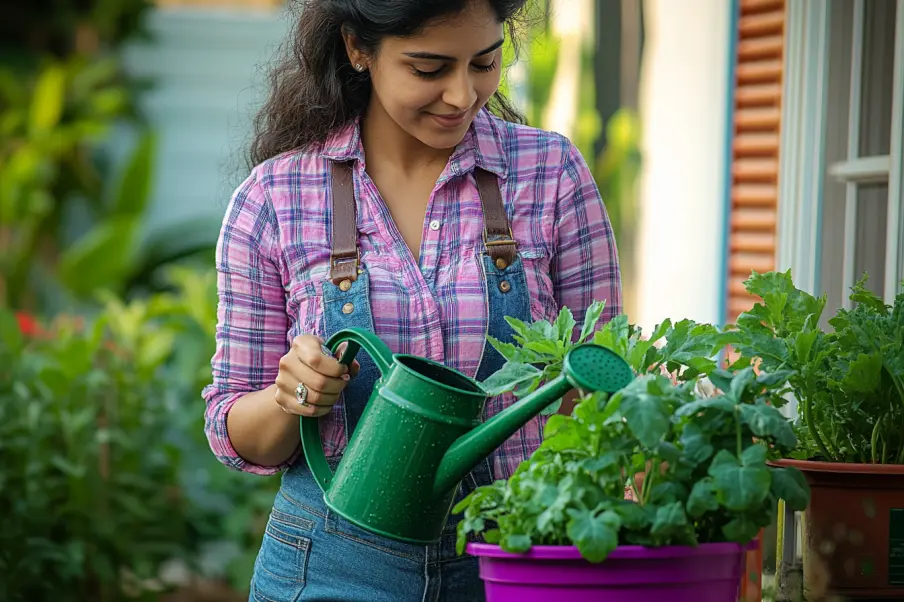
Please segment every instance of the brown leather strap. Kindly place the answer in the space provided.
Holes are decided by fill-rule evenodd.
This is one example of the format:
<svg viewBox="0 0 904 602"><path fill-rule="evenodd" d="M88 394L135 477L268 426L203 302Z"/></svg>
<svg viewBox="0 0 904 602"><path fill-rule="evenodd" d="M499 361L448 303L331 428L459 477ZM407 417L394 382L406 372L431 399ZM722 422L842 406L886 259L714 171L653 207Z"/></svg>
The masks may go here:
<svg viewBox="0 0 904 602"><path fill-rule="evenodd" d="M357 278L359 258L357 243L356 208L352 168L351 163L333 162L331 170L332 182L332 239L330 277L333 283L341 288L343 281L353 282Z"/></svg>
<svg viewBox="0 0 904 602"><path fill-rule="evenodd" d="M487 252L499 269L504 269L513 263L517 254L517 247L516 242L513 238L505 207L500 191L497 177L493 173L479 168L475 168L475 178L483 210L485 225L484 236Z"/></svg>

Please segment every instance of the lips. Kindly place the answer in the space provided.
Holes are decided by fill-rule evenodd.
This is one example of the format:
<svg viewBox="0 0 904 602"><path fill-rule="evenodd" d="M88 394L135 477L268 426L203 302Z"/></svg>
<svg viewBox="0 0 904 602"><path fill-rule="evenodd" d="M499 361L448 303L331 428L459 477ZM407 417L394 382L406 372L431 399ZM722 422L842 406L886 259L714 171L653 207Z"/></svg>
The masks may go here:
<svg viewBox="0 0 904 602"><path fill-rule="evenodd" d="M463 124L469 114L465 111L465 113L440 115L436 114L430 114L433 119L440 125L447 128L454 128Z"/></svg>

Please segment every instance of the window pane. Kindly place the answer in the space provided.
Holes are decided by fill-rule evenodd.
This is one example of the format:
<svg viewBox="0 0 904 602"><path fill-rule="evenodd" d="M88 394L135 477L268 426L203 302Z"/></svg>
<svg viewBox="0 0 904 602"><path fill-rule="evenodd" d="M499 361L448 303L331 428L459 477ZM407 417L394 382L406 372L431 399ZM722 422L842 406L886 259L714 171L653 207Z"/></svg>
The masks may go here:
<svg viewBox="0 0 904 602"><path fill-rule="evenodd" d="M848 133L851 80L853 0L832 0L831 5L829 31L825 126L825 167L847 160ZM844 254L844 226L846 185L826 171L823 187L821 219L821 251L818 290L827 292L827 303L824 316L833 315L840 306L845 295L842 268Z"/></svg>
<svg viewBox="0 0 904 602"><path fill-rule="evenodd" d="M886 228L889 186L884 183L878 184L862 185L858 187L856 241L854 278L859 279L865 271L870 276L866 287L882 296L884 287Z"/></svg>
<svg viewBox="0 0 904 602"><path fill-rule="evenodd" d="M862 67L862 80L859 155L864 157L889 154L890 148L891 113L893 82L896 10L896 0L865 0L864 29Z"/></svg>

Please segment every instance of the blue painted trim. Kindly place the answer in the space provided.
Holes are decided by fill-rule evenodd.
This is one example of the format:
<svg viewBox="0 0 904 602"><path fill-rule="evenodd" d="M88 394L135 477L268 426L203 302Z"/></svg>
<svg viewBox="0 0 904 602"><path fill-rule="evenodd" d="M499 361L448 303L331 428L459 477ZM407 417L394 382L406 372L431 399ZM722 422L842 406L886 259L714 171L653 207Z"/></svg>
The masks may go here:
<svg viewBox="0 0 904 602"><path fill-rule="evenodd" d="M734 135L735 97L736 87L736 69L739 33L740 4L739 0L731 0L729 24L728 22L730 39L728 53L729 57L726 100L727 104L724 144L723 189L723 216L721 249L719 299L718 305L719 311L718 323L725 325L727 315L729 276L729 265L732 175L732 151Z"/></svg>

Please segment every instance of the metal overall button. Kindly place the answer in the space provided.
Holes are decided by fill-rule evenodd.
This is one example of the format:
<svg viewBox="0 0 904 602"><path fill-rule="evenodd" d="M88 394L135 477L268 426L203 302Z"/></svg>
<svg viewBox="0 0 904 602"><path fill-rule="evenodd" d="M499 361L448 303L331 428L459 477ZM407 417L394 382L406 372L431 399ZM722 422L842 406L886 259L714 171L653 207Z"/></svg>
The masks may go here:
<svg viewBox="0 0 904 602"><path fill-rule="evenodd" d="M499 288L501 292L506 293L508 293L511 289L511 284L506 280L502 280L499 284Z"/></svg>
<svg viewBox="0 0 904 602"><path fill-rule="evenodd" d="M498 269L503 270L507 268L508 264L504 258L497 258L495 261L495 265Z"/></svg>
<svg viewBox="0 0 904 602"><path fill-rule="evenodd" d="M354 304L352 303L347 303L342 306L342 312L347 315L353 313L354 309Z"/></svg>

